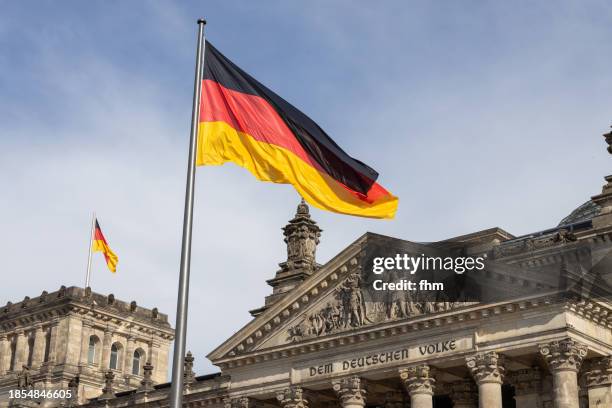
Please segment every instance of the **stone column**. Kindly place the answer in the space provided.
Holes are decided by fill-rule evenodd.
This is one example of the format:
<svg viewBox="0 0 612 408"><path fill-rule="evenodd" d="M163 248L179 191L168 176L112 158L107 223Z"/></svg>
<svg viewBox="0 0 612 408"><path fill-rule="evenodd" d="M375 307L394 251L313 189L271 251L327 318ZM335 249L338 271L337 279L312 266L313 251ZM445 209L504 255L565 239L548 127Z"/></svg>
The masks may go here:
<svg viewBox="0 0 612 408"><path fill-rule="evenodd" d="M16 341L14 365L13 370L16 371L20 371L23 365L27 364L28 344L28 339L23 330L16 333Z"/></svg>
<svg viewBox="0 0 612 408"><path fill-rule="evenodd" d="M508 382L513 385L515 390L515 399L517 408L540 408L542 405L542 400L541 396L542 392L542 377L538 367L534 367L531 369L527 369L516 371L508 375Z"/></svg>
<svg viewBox="0 0 612 408"><path fill-rule="evenodd" d="M492 350L491 352L479 353L474 356L468 357L466 359L467 366L478 386L478 399L480 408L502 408L502 392L501 388L504 374L503 357Z"/></svg>
<svg viewBox="0 0 612 408"><path fill-rule="evenodd" d="M546 361L553 377L553 399L555 408L574 408L579 407L579 392L577 374L580 368L583 358L587 352L587 346L568 338L562 340L540 345L540 352Z"/></svg>
<svg viewBox="0 0 612 408"><path fill-rule="evenodd" d="M612 407L612 356L607 356L593 361L590 368L586 373L586 382L588 394L589 407Z"/></svg>
<svg viewBox="0 0 612 408"><path fill-rule="evenodd" d="M123 367L123 373L130 375L132 374L132 365L133 355L135 348L135 338L130 334L127 338L127 342L125 350L124 362Z"/></svg>
<svg viewBox="0 0 612 408"><path fill-rule="evenodd" d="M365 408L366 396L365 381L357 376L351 376L342 378L332 381L332 387L340 400L342 408Z"/></svg>
<svg viewBox="0 0 612 408"><path fill-rule="evenodd" d="M433 408L433 394L435 383L430 367L426 364L421 364L419 365L410 367L400 370L400 377L410 397L410 408Z"/></svg>
<svg viewBox="0 0 612 408"><path fill-rule="evenodd" d="M451 384L451 388L450 397L453 403L453 408L478 408L478 397L476 385L471 381L459 381Z"/></svg>
<svg viewBox="0 0 612 408"><path fill-rule="evenodd" d="M85 366L88 364L88 357L89 345L92 328L91 322L86 321L82 321L81 340L80 356L79 360L79 364ZM95 355L94 357L94 364L95 362Z"/></svg>
<svg viewBox="0 0 612 408"><path fill-rule="evenodd" d="M11 355L11 351L10 342L5 334L0 335L0 375L4 375L10 368Z"/></svg>
<svg viewBox="0 0 612 408"><path fill-rule="evenodd" d="M43 363L45 350L46 340L46 335L43 329L42 325L37 327L36 327L34 336L34 348L32 358L32 368L36 369L40 367Z"/></svg>
<svg viewBox="0 0 612 408"><path fill-rule="evenodd" d="M277 393L277 398L282 408L308 408L308 401L306 397L305 393L301 387L295 386L290 386L290 387L281 392Z"/></svg>
<svg viewBox="0 0 612 408"><path fill-rule="evenodd" d="M104 333L102 348L102 355L101 368L104 370L108 370L110 367L110 357L112 342L112 338L113 332L107 328Z"/></svg>

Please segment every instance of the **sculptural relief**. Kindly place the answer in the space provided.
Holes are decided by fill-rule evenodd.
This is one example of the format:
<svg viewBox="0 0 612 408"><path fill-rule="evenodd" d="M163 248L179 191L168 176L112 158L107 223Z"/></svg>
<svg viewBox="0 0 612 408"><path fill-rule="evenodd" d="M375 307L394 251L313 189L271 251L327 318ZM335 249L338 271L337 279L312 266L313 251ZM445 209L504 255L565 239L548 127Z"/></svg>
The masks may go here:
<svg viewBox="0 0 612 408"><path fill-rule="evenodd" d="M434 298L415 300L410 292L406 291L390 294L388 299L380 300L367 300L362 285L362 280L359 272L353 272L337 287L333 291L321 307L312 312L303 314L299 323L288 328L286 341L291 342L297 342L305 339L317 337L392 320L404 319L424 314L435 313L448 311L466 304L462 302L452 302Z"/></svg>

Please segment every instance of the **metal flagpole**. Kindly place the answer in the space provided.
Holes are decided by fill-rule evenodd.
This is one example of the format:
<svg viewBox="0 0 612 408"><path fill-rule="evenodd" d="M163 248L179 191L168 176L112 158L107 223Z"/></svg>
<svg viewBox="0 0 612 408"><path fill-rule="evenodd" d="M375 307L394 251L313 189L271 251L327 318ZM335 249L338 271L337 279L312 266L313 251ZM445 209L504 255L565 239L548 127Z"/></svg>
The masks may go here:
<svg viewBox="0 0 612 408"><path fill-rule="evenodd" d="M91 274L92 254L93 237L94 233L96 216L95 215L95 210L92 214L92 222L90 232L89 248L87 270L85 284L85 288L89 287L90 285Z"/></svg>
<svg viewBox="0 0 612 408"><path fill-rule="evenodd" d="M196 61L190 139L186 189L180 268L179 285L178 292L174 350L172 368L171 390L169 404L169 408L182 408L184 364L188 302L189 280L190 269L193 213L195 173L195 161L197 138L197 131L199 123L199 106L201 95L202 73L204 58L204 28L206 20L198 19L198 31Z"/></svg>

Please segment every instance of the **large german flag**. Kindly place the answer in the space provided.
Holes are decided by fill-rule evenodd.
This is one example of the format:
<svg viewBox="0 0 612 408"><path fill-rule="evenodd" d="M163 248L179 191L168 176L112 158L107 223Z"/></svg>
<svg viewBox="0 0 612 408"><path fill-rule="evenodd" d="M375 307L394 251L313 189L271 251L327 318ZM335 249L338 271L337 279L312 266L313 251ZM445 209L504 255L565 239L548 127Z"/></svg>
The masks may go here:
<svg viewBox="0 0 612 408"><path fill-rule="evenodd" d="M198 140L197 165L219 165L231 161L247 169L259 180L292 184L304 199L316 207L335 212L373 218L393 218L399 200L376 182L378 173L367 165L349 156L311 119L235 65L208 42L206 44Z"/></svg>

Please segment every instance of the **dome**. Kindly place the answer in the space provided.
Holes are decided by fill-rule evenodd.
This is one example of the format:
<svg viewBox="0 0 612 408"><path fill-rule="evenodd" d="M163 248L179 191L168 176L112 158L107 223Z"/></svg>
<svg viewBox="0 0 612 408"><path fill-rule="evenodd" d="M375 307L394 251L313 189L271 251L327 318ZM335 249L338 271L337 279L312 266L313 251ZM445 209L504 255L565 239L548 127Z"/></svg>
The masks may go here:
<svg viewBox="0 0 612 408"><path fill-rule="evenodd" d="M558 226L573 224L578 222L590 220L599 214L601 210L601 207L591 200L589 200L574 210L567 216L561 220Z"/></svg>

